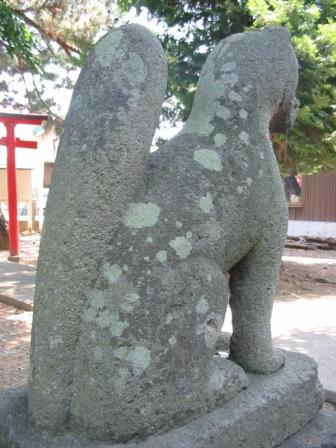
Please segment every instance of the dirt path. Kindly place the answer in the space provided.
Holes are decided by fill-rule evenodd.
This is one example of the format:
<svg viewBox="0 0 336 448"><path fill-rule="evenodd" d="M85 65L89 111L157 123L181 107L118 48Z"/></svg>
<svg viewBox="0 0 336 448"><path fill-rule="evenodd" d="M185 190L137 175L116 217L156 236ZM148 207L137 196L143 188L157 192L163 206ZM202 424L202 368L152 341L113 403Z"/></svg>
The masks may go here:
<svg viewBox="0 0 336 448"><path fill-rule="evenodd" d="M28 372L28 366L30 342L30 334L31 328L32 312L24 312L12 307L0 303L0 389L27 384Z"/></svg>
<svg viewBox="0 0 336 448"><path fill-rule="evenodd" d="M283 257L283 264L278 283L275 298L276 301L289 301L303 298L308 299L312 299L324 296L335 296L336 301L336 250L315 250L285 249Z"/></svg>

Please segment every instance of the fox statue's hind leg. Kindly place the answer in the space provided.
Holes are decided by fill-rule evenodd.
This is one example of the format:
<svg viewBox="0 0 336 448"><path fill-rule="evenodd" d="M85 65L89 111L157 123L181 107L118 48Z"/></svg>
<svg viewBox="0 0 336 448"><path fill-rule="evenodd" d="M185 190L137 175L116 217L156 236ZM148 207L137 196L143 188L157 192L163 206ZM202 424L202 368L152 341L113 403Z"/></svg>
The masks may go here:
<svg viewBox="0 0 336 448"><path fill-rule="evenodd" d="M72 425L80 431L102 439L127 440L139 434L146 435L163 428L167 429L176 421L187 420L203 413L227 401L247 386L248 381L243 369L232 362L216 355L216 347L223 323L229 295L227 278L215 261L196 255L186 260L162 264L154 261L149 270L138 264L132 266L111 285L110 292L103 288L104 281L100 282L91 302L91 309L86 310L79 344L77 364L74 386L73 414ZM102 325L102 318L118 315L124 325L123 336L116 337ZM126 278L132 276L137 287L124 297L139 297L132 302L116 301L115 291L127 291ZM100 406L107 395L110 402L118 404L113 406ZM142 295L143 287L146 287L146 297ZM113 253L108 265L114 262ZM98 301L102 311L97 310Z"/></svg>
<svg viewBox="0 0 336 448"><path fill-rule="evenodd" d="M281 251L277 246L283 247L285 232L283 236L278 236L260 241L230 272L230 305L232 313L232 321L233 333L230 344L230 357L245 369L252 372L268 374L276 371L284 364L284 358L281 352L274 350L272 342L271 327L271 319L273 303L273 297L281 261Z"/></svg>

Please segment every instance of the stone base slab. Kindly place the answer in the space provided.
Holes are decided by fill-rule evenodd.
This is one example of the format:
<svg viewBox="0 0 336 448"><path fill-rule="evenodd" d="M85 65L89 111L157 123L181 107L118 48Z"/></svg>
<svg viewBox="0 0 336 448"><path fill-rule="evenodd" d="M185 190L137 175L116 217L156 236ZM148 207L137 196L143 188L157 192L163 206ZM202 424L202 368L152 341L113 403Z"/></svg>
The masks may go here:
<svg viewBox="0 0 336 448"><path fill-rule="evenodd" d="M321 410L317 416L300 431L278 447L280 448L336 448L336 412L331 410Z"/></svg>
<svg viewBox="0 0 336 448"><path fill-rule="evenodd" d="M225 405L182 426L163 434L151 436L144 441L131 441L125 444L118 444L88 441L70 433L58 436L54 436L36 431L29 423L27 413L27 401L25 389L0 391L0 448L143 448L273 448L301 429L318 414L323 401L322 388L317 378L317 364L305 355L286 352L286 366L274 374L265 376L249 374L250 385L247 390L243 391Z"/></svg>

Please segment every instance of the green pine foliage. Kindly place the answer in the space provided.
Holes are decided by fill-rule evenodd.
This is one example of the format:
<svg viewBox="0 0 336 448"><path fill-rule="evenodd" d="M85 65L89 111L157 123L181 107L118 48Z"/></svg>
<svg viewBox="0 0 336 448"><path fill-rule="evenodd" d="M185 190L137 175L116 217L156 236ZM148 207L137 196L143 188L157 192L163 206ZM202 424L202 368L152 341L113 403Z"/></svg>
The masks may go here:
<svg viewBox="0 0 336 448"><path fill-rule="evenodd" d="M9 5L2 0L0 0L0 41L1 45L11 59L15 57L24 62L34 71L39 71L41 66L40 61L36 55L35 49L37 45L30 30L24 21L15 16L13 9L8 6Z"/></svg>
<svg viewBox="0 0 336 448"><path fill-rule="evenodd" d="M298 57L300 69L300 76L297 94L300 104L296 126L287 136L272 136L275 150L283 174L302 173L311 173L321 170L336 170L336 164L336 0L305 1L299 0L200 1L158 0L119 0L119 6L125 11L134 6L139 13L143 8L147 8L151 16L166 24L166 31L161 39L168 56L169 68L169 78L168 99L173 97L177 99L172 107L166 109L166 116L171 120L185 120L189 114L199 73L207 54L218 41L230 34L264 26L280 25L286 27L292 35L292 41Z"/></svg>

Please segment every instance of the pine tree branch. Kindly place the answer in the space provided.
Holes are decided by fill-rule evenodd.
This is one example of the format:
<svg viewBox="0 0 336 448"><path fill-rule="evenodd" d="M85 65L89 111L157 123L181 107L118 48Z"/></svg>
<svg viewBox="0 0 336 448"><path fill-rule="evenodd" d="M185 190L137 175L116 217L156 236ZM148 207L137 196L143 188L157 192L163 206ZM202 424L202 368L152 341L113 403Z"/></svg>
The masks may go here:
<svg viewBox="0 0 336 448"><path fill-rule="evenodd" d="M34 75L32 75L32 80L34 87L35 90L40 101L47 110L52 117L56 119L61 119L61 117L52 111L48 105L43 99L40 92L39 91L37 87L35 82Z"/></svg>
<svg viewBox="0 0 336 448"><path fill-rule="evenodd" d="M62 64L64 64L64 62L54 51L50 45L47 39L43 35L41 36L45 44L52 55L56 60Z"/></svg>
<svg viewBox="0 0 336 448"><path fill-rule="evenodd" d="M26 14L24 13L30 12L42 10L47 5L48 1L49 0L45 0L42 4L43 5L32 7L28 7L24 9L21 9L20 12Z"/></svg>
<svg viewBox="0 0 336 448"><path fill-rule="evenodd" d="M40 34L49 38L54 41L65 51L67 55L71 57L73 52L77 54L81 56L81 51L78 49L68 44L54 32L45 30L45 29L33 20L25 15L22 11L17 9L13 9L13 12L22 19L23 19L26 24L36 29Z"/></svg>
<svg viewBox="0 0 336 448"><path fill-rule="evenodd" d="M28 105L30 109L32 104L32 103L30 94L26 81L23 69L21 64L21 62L19 66L20 68L21 74L25 87L27 97L28 101Z"/></svg>

